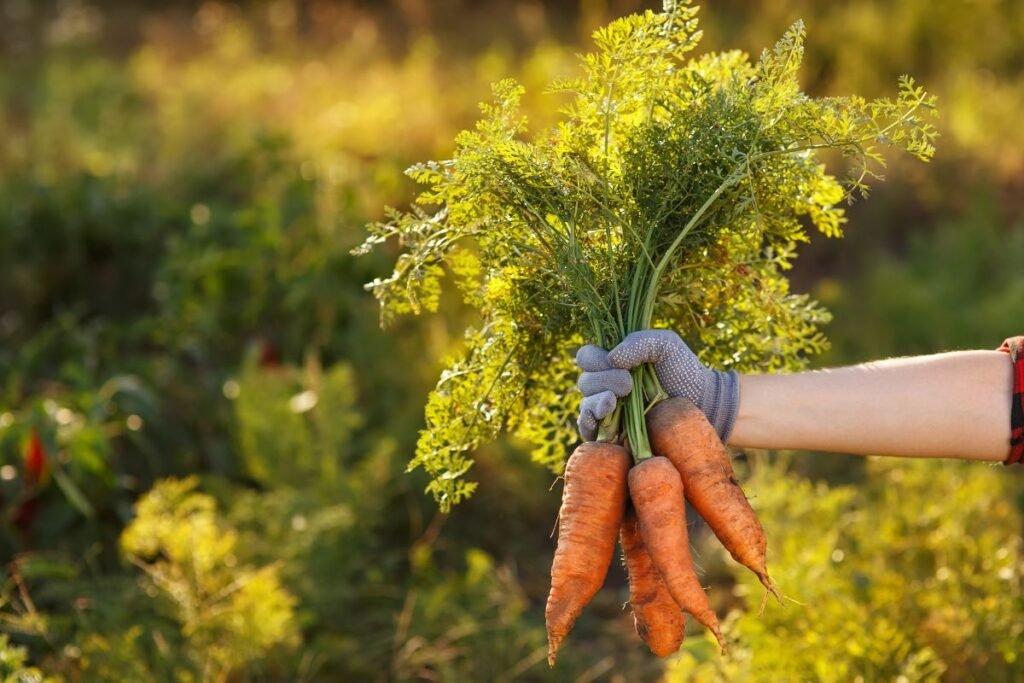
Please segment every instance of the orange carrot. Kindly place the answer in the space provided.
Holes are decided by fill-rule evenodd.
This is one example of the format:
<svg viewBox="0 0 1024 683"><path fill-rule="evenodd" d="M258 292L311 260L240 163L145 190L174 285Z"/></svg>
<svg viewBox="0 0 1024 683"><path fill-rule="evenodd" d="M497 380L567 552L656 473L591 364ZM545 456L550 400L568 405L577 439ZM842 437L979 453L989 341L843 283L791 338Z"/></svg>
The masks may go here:
<svg viewBox="0 0 1024 683"><path fill-rule="evenodd" d="M735 560L755 573L766 588L781 602L781 597L768 574L766 566L766 538L762 527L736 479L728 453L702 411L685 398L674 398L657 403L648 413L647 420L653 452L669 459L678 471L684 485L687 499L706 522Z"/></svg>
<svg viewBox="0 0 1024 683"><path fill-rule="evenodd" d="M636 631L656 656L665 658L678 650L684 638L685 619L682 612L669 592L642 540L634 508L628 507L624 518L620 534L620 541L629 578L630 590L629 602L633 613Z"/></svg>
<svg viewBox="0 0 1024 683"><path fill-rule="evenodd" d="M568 461L564 474L565 484L559 518L559 537L551 571L551 586L546 608L549 665L553 666L561 643L584 608L603 585L612 558L625 507L627 474L632 459L623 447L610 443L588 442L578 447Z"/></svg>
<svg viewBox="0 0 1024 683"><path fill-rule="evenodd" d="M724 651L725 643L720 631L717 618L697 577L690 553L685 514L684 487L679 475L671 461L663 457L649 457L633 467L628 476L629 490L636 512L643 541L668 590L679 607L690 614L712 631Z"/></svg>

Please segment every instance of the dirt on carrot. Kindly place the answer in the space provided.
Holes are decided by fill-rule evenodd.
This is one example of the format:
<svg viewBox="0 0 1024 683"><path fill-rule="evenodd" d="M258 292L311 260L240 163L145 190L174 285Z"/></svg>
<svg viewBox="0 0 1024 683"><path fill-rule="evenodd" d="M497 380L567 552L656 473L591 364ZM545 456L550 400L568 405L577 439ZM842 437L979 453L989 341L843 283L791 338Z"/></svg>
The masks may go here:
<svg viewBox="0 0 1024 683"><path fill-rule="evenodd" d="M643 542L634 508L628 506L621 526L620 541L629 578L630 592L629 602L633 613L636 632L648 646L652 653L659 657L665 657L677 652L684 639L685 619L684 614L671 595Z"/></svg>
<svg viewBox="0 0 1024 683"><path fill-rule="evenodd" d="M655 456L644 460L631 469L628 476L629 492L635 508L642 539L668 590L679 607L687 612L712 631L724 652L725 642L720 630L716 614L710 607L706 594L697 577L690 552L685 513L684 489L682 481L674 465L667 458Z"/></svg>
<svg viewBox="0 0 1024 683"><path fill-rule="evenodd" d="M735 560L755 573L766 588L782 603L781 597L768 573L766 565L766 537L758 519L736 479L728 453L702 411L685 398L674 398L657 403L646 415L653 452L671 461L678 472L686 491L686 498L706 522Z"/></svg>
<svg viewBox="0 0 1024 683"><path fill-rule="evenodd" d="M546 619L548 638L548 664L553 667L561 643L584 608L603 585L613 555L625 508L627 474L632 460L625 448L611 443L587 442L577 447L567 464L564 476L565 484L559 518L558 543L551 570L551 585L546 608Z"/></svg>

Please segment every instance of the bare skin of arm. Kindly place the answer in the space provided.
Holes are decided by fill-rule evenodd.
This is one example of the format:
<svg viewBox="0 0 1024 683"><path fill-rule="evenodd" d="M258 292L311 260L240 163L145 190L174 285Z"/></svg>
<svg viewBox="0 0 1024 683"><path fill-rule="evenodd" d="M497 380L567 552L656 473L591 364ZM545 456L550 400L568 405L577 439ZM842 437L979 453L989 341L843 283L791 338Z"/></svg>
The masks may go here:
<svg viewBox="0 0 1024 683"><path fill-rule="evenodd" d="M1007 459L1009 449L1012 366L1006 353L992 351L965 351L879 361L843 368L787 374L740 376L739 409L729 444L736 447L815 450L856 454L890 455L1000 461Z"/></svg>

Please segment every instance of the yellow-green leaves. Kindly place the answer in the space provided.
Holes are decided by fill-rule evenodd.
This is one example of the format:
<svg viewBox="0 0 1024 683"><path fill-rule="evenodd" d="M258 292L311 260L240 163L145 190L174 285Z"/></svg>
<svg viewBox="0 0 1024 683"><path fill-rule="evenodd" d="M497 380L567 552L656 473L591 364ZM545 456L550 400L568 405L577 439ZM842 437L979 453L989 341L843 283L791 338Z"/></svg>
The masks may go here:
<svg viewBox="0 0 1024 683"><path fill-rule="evenodd" d="M520 408L510 415L508 429L514 436L525 441L529 445L531 460L559 474L564 467L566 455L577 440L576 421L579 397L576 391L566 388L575 386L578 370L573 361L576 348L583 342L579 339L569 340L561 353L556 353L549 363L537 368L527 381Z"/></svg>
<svg viewBox="0 0 1024 683"><path fill-rule="evenodd" d="M483 120L458 136L452 160L417 165L409 173L425 187L410 211L390 213L390 222L373 226L366 247L396 237L402 250L391 277L370 283L386 322L396 315L436 310L444 276L449 273L482 320L480 331L470 331L466 353L450 363L427 402L426 422L412 467L423 466L434 479L428 488L446 509L473 491L464 478L472 463L470 452L506 429L531 442L535 459L557 471L572 440L572 417L576 404L570 363L572 347L584 341L610 346L632 331L657 324L676 329L715 367L770 371L798 367L827 344L817 328L829 315L806 296L791 294L785 276L810 225L828 237L840 237L847 218L840 204L879 175L885 147L898 147L926 161L934 152L934 100L909 78L901 79L897 98L868 101L858 96L811 98L797 80L805 35L799 21L755 64L741 51L688 58L699 39L695 6L669 0L661 13L646 12L617 20L594 33L595 50L582 58L580 76L550 88L570 98L560 125L529 140L518 107L523 88L507 79L494 86L494 104L482 105ZM824 150L838 151L847 160L845 181L831 174L818 156ZM643 418L626 410L625 428L632 431Z"/></svg>
<svg viewBox="0 0 1024 683"><path fill-rule="evenodd" d="M519 112L520 101L525 89L513 79L504 79L492 85L493 103L480 103L480 109L484 116L477 124L476 128L480 135L489 138L498 138L513 139L519 134L526 131L527 123L526 117Z"/></svg>
<svg viewBox="0 0 1024 683"><path fill-rule="evenodd" d="M512 407L522 395L523 378L519 364L515 362L515 355L522 341L512 325L495 323L482 330L470 330L467 334L467 349L461 357L452 359L428 398L425 411L426 427L420 435L415 456L410 463L409 468L423 467L432 478L428 488L444 511L474 492L475 485L463 479L473 462L466 454L481 444L493 440L501 430Z"/></svg>
<svg viewBox="0 0 1024 683"><path fill-rule="evenodd" d="M45 676L38 668L28 665L28 656L27 649L10 643L10 637L5 633L0 635L0 683L58 683L58 679Z"/></svg>
<svg viewBox="0 0 1024 683"><path fill-rule="evenodd" d="M835 683L858 680L923 682L1016 679L1023 631L1020 583L1024 561L1019 514L1013 503L1013 484L1004 471L975 463L876 458L864 462L865 472L853 485L831 486L806 479L781 463L799 461L785 454L776 465L756 468L750 486L759 492L753 504L770 540L772 574L791 605L769 605L758 618L727 619L725 629L732 632L730 658L704 657L691 644L671 663L664 682L705 681L750 681L754 683L801 680ZM763 591L756 579L721 562L721 547L708 545L705 565L727 567L739 579L735 592L752 612L759 608Z"/></svg>
<svg viewBox="0 0 1024 683"><path fill-rule="evenodd" d="M168 479L159 482L136 504L136 517L121 535L121 547L126 557L144 572L144 587L149 594L163 596L173 608L172 614L195 649L189 653L212 680L225 680L236 667L265 655L270 649L296 642L298 634L294 613L295 599L283 587L276 566L257 568L241 565L236 555L237 533L220 519L214 498L196 491L197 479L191 477L183 480Z"/></svg>

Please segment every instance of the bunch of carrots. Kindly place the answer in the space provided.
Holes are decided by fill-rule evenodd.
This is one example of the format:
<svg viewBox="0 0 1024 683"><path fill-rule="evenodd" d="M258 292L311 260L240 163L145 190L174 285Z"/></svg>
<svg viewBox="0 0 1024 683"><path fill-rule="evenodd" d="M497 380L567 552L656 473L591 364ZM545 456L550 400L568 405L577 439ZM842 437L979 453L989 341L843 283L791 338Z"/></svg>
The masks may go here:
<svg viewBox="0 0 1024 683"><path fill-rule="evenodd" d="M781 603L781 598L766 568L766 536L734 474L728 453L702 411L685 398L673 398L656 403L646 415L653 455L635 459L623 446L611 441L586 442L579 446L568 460L559 523L558 543L551 571L552 582L546 608L549 665L553 666L561 644L583 610L603 584L618 539L630 580L630 601L637 633L656 656L665 657L677 651L684 639L685 612L712 631L724 652L725 643L715 614L698 579L689 550L685 500L702 516L732 557L755 573L763 584Z"/></svg>
<svg viewBox="0 0 1024 683"><path fill-rule="evenodd" d="M790 294L785 274L810 223L826 236L840 237L847 218L840 204L866 188L884 162L883 148L901 149L925 162L934 154L935 98L905 75L895 97L870 100L857 96L809 97L800 87L798 72L803 54L804 26L798 21L756 63L737 50L689 57L700 41L696 7L688 0L664 0L662 11L625 16L594 32L595 51L582 57L580 77L551 84L550 90L571 98L558 125L526 139L527 123L518 106L523 88L509 79L494 85L494 103L482 105L483 119L458 136L452 159L413 165L408 174L425 187L409 211L390 210L387 221L374 224L358 255L393 240L400 249L392 274L366 284L381 303L382 322L439 308L443 280L449 277L480 318L426 400L425 422L409 469L422 467L431 478L428 488L444 511L471 495L477 484L466 480L476 448L507 430L533 445L532 458L558 471L575 436L572 426L577 406L565 390L573 351L583 342L609 348L635 331L662 327L685 331L706 361L744 373L798 368L825 344L816 327L828 315L804 295ZM737 483L725 448L699 409L682 399L668 399L649 364L632 369L633 389L599 428L597 441L577 447L567 464L547 615L550 663L579 615L601 586L619 540L626 558L637 631L656 655L667 655L680 647L687 612L725 642L689 556L685 500L701 515L736 560L752 570L772 595L780 597L766 570L764 531ZM845 158L848 175L842 180L830 174L819 154Z"/></svg>

